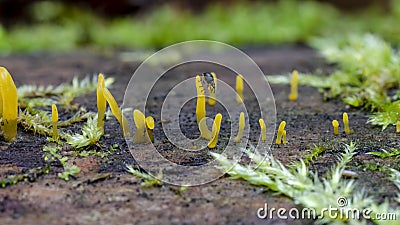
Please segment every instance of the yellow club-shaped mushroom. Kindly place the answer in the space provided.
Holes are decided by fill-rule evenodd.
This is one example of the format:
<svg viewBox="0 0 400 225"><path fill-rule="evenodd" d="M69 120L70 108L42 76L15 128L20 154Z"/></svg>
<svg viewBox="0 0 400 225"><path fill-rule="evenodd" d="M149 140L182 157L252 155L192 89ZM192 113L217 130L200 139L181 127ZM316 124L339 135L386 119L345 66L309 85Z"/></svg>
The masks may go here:
<svg viewBox="0 0 400 225"><path fill-rule="evenodd" d="M212 133L213 137L211 141L208 144L208 148L215 148L217 144L218 140L219 133L220 131L220 127L222 118L222 114L218 113L215 117L212 129Z"/></svg>
<svg viewBox="0 0 400 225"><path fill-rule="evenodd" d="M334 135L338 135L339 133L339 128L338 130L339 124L337 120L333 120L332 123L332 125L334 129Z"/></svg>
<svg viewBox="0 0 400 225"><path fill-rule="evenodd" d="M283 135L284 136L285 136L286 139L286 132L285 135L284 135L284 131L286 124L286 122L284 121L282 121L279 126L276 140L276 144L281 144L282 142Z"/></svg>
<svg viewBox="0 0 400 225"><path fill-rule="evenodd" d="M104 133L104 126L105 118L106 104L106 100L103 93L105 91L103 90L105 87L105 83L103 74L100 73L98 76L98 83L96 92L97 96L97 106L98 112L97 127L101 129L102 133L103 135Z"/></svg>
<svg viewBox="0 0 400 225"><path fill-rule="evenodd" d="M259 120L259 124L261 129L261 139L262 141L266 141L266 126L264 121L261 117Z"/></svg>
<svg viewBox="0 0 400 225"><path fill-rule="evenodd" d="M349 121L348 114L345 112L344 111L343 116L344 130L346 134L352 134L354 131L350 129L349 125Z"/></svg>
<svg viewBox="0 0 400 225"><path fill-rule="evenodd" d="M237 91L236 101L239 103L243 103L243 79L242 74L241 76L240 74L236 76L236 93Z"/></svg>
<svg viewBox="0 0 400 225"><path fill-rule="evenodd" d="M55 104L52 104L52 126L53 138L54 140L58 140L58 110Z"/></svg>
<svg viewBox="0 0 400 225"><path fill-rule="evenodd" d="M103 89L103 94L110 107L113 114L120 124L122 129L122 132L124 136L130 136L130 131L129 126L127 120L123 115L121 109L119 108L117 103L115 99L108 89L105 86Z"/></svg>
<svg viewBox="0 0 400 225"><path fill-rule="evenodd" d="M291 91L288 98L292 101L296 101L298 97L298 71L296 70L295 69L292 73L291 86Z"/></svg>
<svg viewBox="0 0 400 225"><path fill-rule="evenodd" d="M234 138L234 142L240 142L241 139L243 135L243 133L245 126L245 120L244 113L242 112L240 113L239 122L239 127L237 136Z"/></svg>
<svg viewBox="0 0 400 225"><path fill-rule="evenodd" d="M197 96L196 115L197 123L200 124L200 122L204 117L205 119L206 114L204 88L201 82L201 79L199 75L197 75L196 78L196 84Z"/></svg>
<svg viewBox="0 0 400 225"><path fill-rule="evenodd" d="M0 67L0 101L1 99L0 115L2 119L1 128L5 141L10 142L14 141L17 136L17 128L18 106L18 98L17 89L9 72L4 67Z"/></svg>

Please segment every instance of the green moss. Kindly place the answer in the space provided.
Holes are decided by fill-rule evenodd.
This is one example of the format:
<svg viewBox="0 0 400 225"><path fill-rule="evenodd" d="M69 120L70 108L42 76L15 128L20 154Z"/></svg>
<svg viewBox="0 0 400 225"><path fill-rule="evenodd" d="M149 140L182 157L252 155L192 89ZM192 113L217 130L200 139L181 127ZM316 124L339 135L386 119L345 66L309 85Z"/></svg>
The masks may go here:
<svg viewBox="0 0 400 225"><path fill-rule="evenodd" d="M130 165L126 165L126 168L128 172L137 177L141 179L142 179L142 181L141 185L144 186L148 187L153 186L161 186L163 183L161 179L162 179L162 175L161 170L157 177L156 177L145 172L143 172L139 169L136 169L134 168Z"/></svg>
<svg viewBox="0 0 400 225"><path fill-rule="evenodd" d="M331 169L328 178L320 178L317 174L310 171L301 159L299 163L295 163L295 169L289 170L282 163L278 161L271 155L263 156L258 153L256 149L251 149L244 152L257 164L252 166L238 164L236 160L230 160L221 154L211 153L214 158L221 164L220 169L227 173L234 179L242 179L254 185L258 185L266 187L272 191L286 196L305 207L315 209L317 215L312 216L320 216L321 210L329 206L333 207L337 205L338 199L345 197L351 205L345 206L360 209L371 208L373 213L396 212L400 216L400 208L390 208L387 202L379 205L375 203L372 198L363 194L363 192L355 192L355 187L354 180L346 180L342 179L342 171L351 160L355 153L355 144L346 145L345 150L339 158L337 164ZM347 218L344 214L334 218L324 213L323 219L319 218L316 222L330 224L345 224L352 222L351 218ZM377 224L387 221L381 221L371 220ZM364 219L361 219L364 223L368 222Z"/></svg>

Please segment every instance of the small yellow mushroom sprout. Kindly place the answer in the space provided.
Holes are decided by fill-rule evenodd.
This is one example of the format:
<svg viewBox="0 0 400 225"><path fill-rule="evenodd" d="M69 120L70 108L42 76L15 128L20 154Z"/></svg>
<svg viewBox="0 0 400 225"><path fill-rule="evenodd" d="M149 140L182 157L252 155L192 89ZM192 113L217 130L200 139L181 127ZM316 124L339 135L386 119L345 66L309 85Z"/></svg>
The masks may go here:
<svg viewBox="0 0 400 225"><path fill-rule="evenodd" d="M116 118L120 124L122 129L122 132L124 136L130 136L130 131L129 126L127 120L123 115L121 109L119 108L117 103L115 99L109 90L105 87L103 89L103 93L104 97L110 106L111 110L113 114Z"/></svg>
<svg viewBox="0 0 400 225"><path fill-rule="evenodd" d="M339 128L338 130L339 124L337 120L333 120L332 123L332 125L334 129L334 135L338 135L339 133Z"/></svg>
<svg viewBox="0 0 400 225"><path fill-rule="evenodd" d="M153 132L155 125L155 121L153 117L151 116L147 116L149 117L146 117L145 121L146 123L147 133L149 137L151 142L154 142L154 137Z"/></svg>
<svg viewBox="0 0 400 225"><path fill-rule="evenodd" d="M298 72L299 71L295 70L292 72L291 87L291 91L288 98L289 98L290 101L296 101L298 97Z"/></svg>
<svg viewBox="0 0 400 225"><path fill-rule="evenodd" d="M57 108L55 104L52 104L52 129L53 135L52 133L53 137L52 138L57 141L58 139L58 112Z"/></svg>
<svg viewBox="0 0 400 225"><path fill-rule="evenodd" d="M262 141L266 141L266 126L264 121L261 117L259 120L259 124L261 129L261 139Z"/></svg>
<svg viewBox="0 0 400 225"><path fill-rule="evenodd" d="M245 120L244 113L242 112L240 113L239 122L239 127L237 136L234 138L234 142L239 142L241 139L243 135L243 133L245 126Z"/></svg>
<svg viewBox="0 0 400 225"><path fill-rule="evenodd" d="M97 106L98 112L97 127L101 129L102 133L103 135L104 133L104 126L105 118L106 104L106 100L103 93L104 93L103 89L105 88L105 83L103 74L100 73L98 76L98 82L96 94L97 94Z"/></svg>
<svg viewBox="0 0 400 225"><path fill-rule="evenodd" d="M276 144L280 144L282 143L282 139L284 139L284 144L286 144L286 131L284 130L286 125L286 122L284 121L282 121L279 126L276 140Z"/></svg>
<svg viewBox="0 0 400 225"><path fill-rule="evenodd" d="M0 111L0 115L2 118L1 128L5 141L10 142L14 141L17 136L17 128L18 106L18 96L16 87L10 74L5 67L0 67L0 106L1 104Z"/></svg>
<svg viewBox="0 0 400 225"><path fill-rule="evenodd" d="M213 72L211 72L211 74L213 77L214 87L209 86L208 88L209 88L210 97L208 99L208 103L210 106L214 106L216 103L216 96L217 82L217 78L215 73Z"/></svg>
<svg viewBox="0 0 400 225"><path fill-rule="evenodd" d="M219 112L215 117L212 129L212 133L213 137L211 141L208 144L208 148L215 148L217 144L218 140L219 132L220 132L220 128L222 117L222 116Z"/></svg>
<svg viewBox="0 0 400 225"><path fill-rule="evenodd" d="M236 101L239 103L243 103L243 79L242 75L237 75L236 78L236 93L237 91Z"/></svg>
<svg viewBox="0 0 400 225"><path fill-rule="evenodd" d="M343 116L344 130L346 134L351 134L355 131L351 130L350 130L349 126L349 122L348 115L345 111L343 114Z"/></svg>

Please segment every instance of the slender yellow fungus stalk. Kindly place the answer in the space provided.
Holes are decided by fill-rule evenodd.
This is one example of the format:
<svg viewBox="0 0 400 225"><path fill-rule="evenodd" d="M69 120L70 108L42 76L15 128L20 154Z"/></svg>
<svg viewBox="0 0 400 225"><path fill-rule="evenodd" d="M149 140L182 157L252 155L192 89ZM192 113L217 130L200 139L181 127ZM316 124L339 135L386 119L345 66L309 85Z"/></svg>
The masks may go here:
<svg viewBox="0 0 400 225"><path fill-rule="evenodd" d="M196 117L200 133L200 136L208 140L211 140L213 136L212 137L212 133L208 128L206 124L206 104L204 92L204 88L202 84L200 76L197 75L196 78L197 101L196 110Z"/></svg>
<svg viewBox="0 0 400 225"><path fill-rule="evenodd" d="M292 72L291 87L291 91L288 98L292 101L296 101L298 97L298 72L299 71L295 70Z"/></svg>
<svg viewBox="0 0 400 225"><path fill-rule="evenodd" d="M241 139L243 135L243 133L245 126L245 119L244 114L242 111L240 114L239 123L239 127L237 136L234 138L234 142L239 142Z"/></svg>
<svg viewBox="0 0 400 225"><path fill-rule="evenodd" d="M242 75L237 75L236 78L236 93L237 91L236 101L239 103L243 103L243 79Z"/></svg>
<svg viewBox="0 0 400 225"><path fill-rule="evenodd" d="M214 87L212 91L210 86L209 88L210 96L208 99L208 103L210 106L214 106L216 103L216 96L217 82L217 78L215 73L213 72L211 72L212 77L213 75Z"/></svg>
<svg viewBox="0 0 400 225"><path fill-rule="evenodd" d="M283 130L282 132L282 136L283 144L287 144L286 130Z"/></svg>
<svg viewBox="0 0 400 225"><path fill-rule="evenodd" d="M197 96L197 100L196 113L197 123L200 124L200 122L206 115L205 101L204 90L203 85L202 85L200 76L197 75L196 78L196 84Z"/></svg>
<svg viewBox="0 0 400 225"><path fill-rule="evenodd" d="M3 133L5 141L10 142L15 140L17 136L17 128L18 106L18 96L16 87L10 74L5 67L0 67L0 94L1 98L0 107L1 111L0 114L2 118L1 129Z"/></svg>
<svg viewBox="0 0 400 225"><path fill-rule="evenodd" d="M97 127L101 129L102 133L103 135L104 133L104 126L105 118L106 104L106 100L103 93L103 88L105 88L105 84L104 77L102 73L101 72L98 76L98 82L96 94L97 94L97 104L98 114Z"/></svg>
<svg viewBox="0 0 400 225"><path fill-rule="evenodd" d="M339 128L338 130L339 124L337 120L333 120L332 123L332 125L334 129L334 135L338 135L339 133Z"/></svg>
<svg viewBox="0 0 400 225"><path fill-rule="evenodd" d="M54 140L58 140L58 112L57 108L55 104L52 104L52 124L53 138Z"/></svg>
<svg viewBox="0 0 400 225"><path fill-rule="evenodd" d="M349 122L348 115L345 111L343 114L343 116L344 130L346 134L350 134L354 132L351 130L350 130L349 126Z"/></svg>
<svg viewBox="0 0 400 225"><path fill-rule="evenodd" d="M146 123L147 133L152 143L153 141L154 143L154 139L153 130L155 126L155 122L153 117L151 116L147 116L149 117L146 117L145 121Z"/></svg>
<svg viewBox="0 0 400 225"><path fill-rule="evenodd" d="M261 139L262 141L266 141L266 126L263 119L261 118L260 117L259 122L261 130Z"/></svg>
<svg viewBox="0 0 400 225"><path fill-rule="evenodd" d="M396 123L396 132L399 133L400 131L400 121L399 119Z"/></svg>
<svg viewBox="0 0 400 225"><path fill-rule="evenodd" d="M154 119L152 118L145 118L145 116L141 111L136 109L133 113L135 125L137 129L136 128L136 132L133 138L134 142L139 144L140 143L147 143L151 142L151 140L149 136L147 134L147 130L151 128L151 127L154 128Z"/></svg>
<svg viewBox="0 0 400 225"><path fill-rule="evenodd" d="M219 112L215 117L212 129L212 133L213 137L211 141L208 144L208 148L215 148L217 144L218 140L219 132L220 132L220 128L222 117L222 116Z"/></svg>
<svg viewBox="0 0 400 225"><path fill-rule="evenodd" d="M279 126L276 140L276 144L280 144L282 143L282 139L284 131L285 125L286 127L286 122L284 121L282 121Z"/></svg>
<svg viewBox="0 0 400 225"><path fill-rule="evenodd" d="M103 89L103 95L110 107L113 114L116 118L120 124L122 129L122 132L124 136L129 136L130 134L129 126L127 120L123 115L122 112L118 106L118 105L115 99L109 90L105 87Z"/></svg>

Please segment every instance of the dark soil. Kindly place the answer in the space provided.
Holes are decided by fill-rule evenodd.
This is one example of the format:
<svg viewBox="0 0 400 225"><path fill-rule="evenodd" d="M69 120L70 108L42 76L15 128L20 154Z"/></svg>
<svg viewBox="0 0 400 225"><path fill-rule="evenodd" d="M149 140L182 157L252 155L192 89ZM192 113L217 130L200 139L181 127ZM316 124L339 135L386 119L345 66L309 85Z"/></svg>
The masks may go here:
<svg viewBox="0 0 400 225"><path fill-rule="evenodd" d="M116 120L112 118L106 122L105 135L100 144L104 150L115 144L119 146L116 151L104 158L92 156L86 157L69 157L81 170L79 175L67 182L58 178L57 173L63 171L60 163L53 163L49 174L31 175L31 178L0 190L0 224L212 224L312 224L312 221L299 221L259 220L256 215L257 210L267 202L269 207L284 208L298 207L288 198L275 195L262 187L254 186L240 180L230 180L227 176L210 183L192 187L180 194L179 187L166 184L159 187L141 187L141 179L134 177L125 170L125 164L135 164L135 160L129 151ZM392 126L384 131L366 123L369 112L347 107L339 100L324 101L322 94L312 87L299 87L299 100L294 102L287 101L289 85L272 85L277 109L277 124L284 119L287 123L288 145L273 145L273 155L285 164L290 164L305 155L315 145L324 145L326 149L317 160L310 165L312 170L324 175L334 164L344 145L354 141L357 145L357 154L347 169L358 173L357 190L365 189L366 193L374 196L380 201L396 195L396 187L389 181L386 173L367 169L368 165L385 165L399 169L398 159L381 159L365 154L370 151L380 151L399 146L398 137ZM82 77L102 72L108 77L115 77L116 81L111 90L118 102L122 103L124 92L130 78L139 62L124 62L115 54L107 56L88 53L76 53L67 55L47 54L12 56L0 58L1 65L7 67L13 76L17 86L24 84L57 85L71 80L74 75ZM284 74L296 69L302 72L332 71L334 66L328 65L311 49L301 46L279 46L281 47L251 48L245 50L261 68L265 74ZM46 166L43 156L42 147L47 143L46 138L24 130L20 127L18 133L18 140L10 144L0 141L0 179L9 175L26 173L29 169ZM194 166L206 163L211 160L206 150L194 153L182 153L167 141L161 130L163 124L157 123L154 132L156 138L155 147L165 158L182 165ZM188 103L180 116L182 129L187 137L194 138L198 136L195 113L195 101ZM334 118L340 121L343 111L348 112L354 134L334 136L331 129L331 122ZM159 105L163 98L162 90L152 93L148 110L159 121L158 113ZM85 106L87 110L96 111L95 92L75 99L75 103ZM224 133L230 133L230 123L222 124L220 145L217 150L223 147L224 140L229 139ZM210 115L225 111L221 105L209 110ZM73 114L59 109L62 120ZM259 134L256 130L249 138L254 141ZM249 117L257 118L258 112L254 109ZM70 132L80 132L79 123ZM256 120L250 120L252 128L256 127Z"/></svg>

